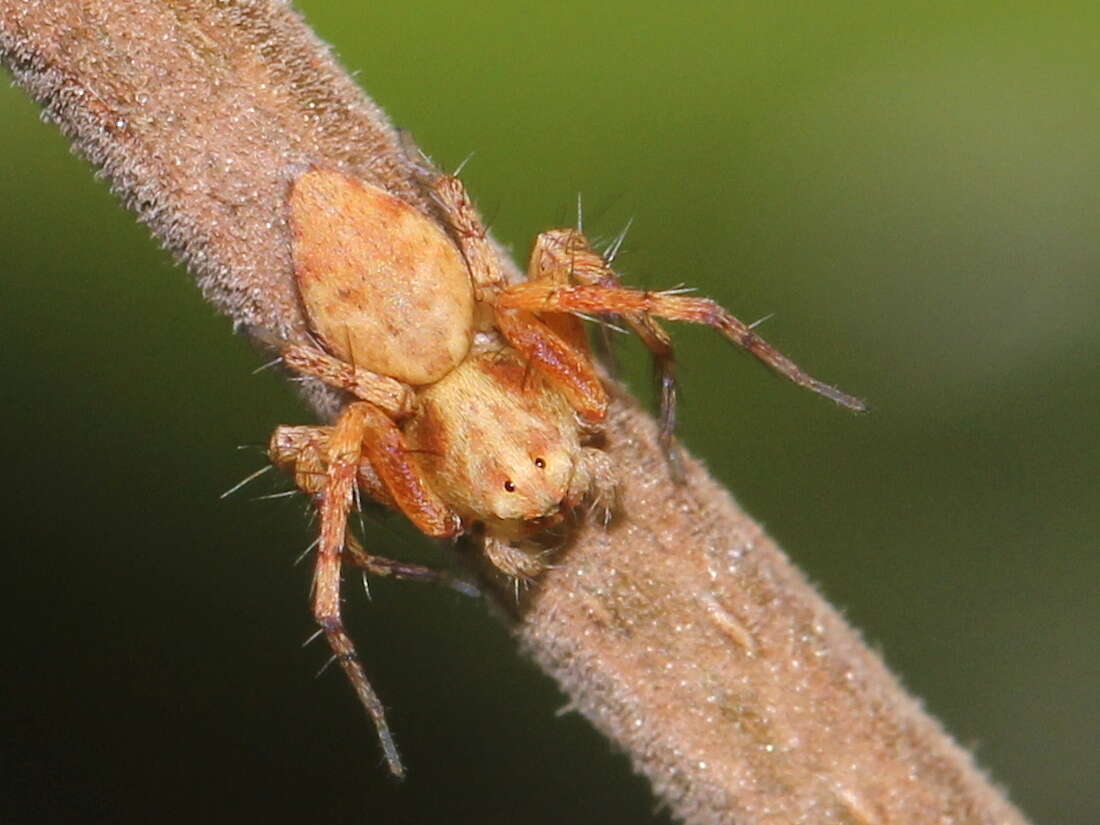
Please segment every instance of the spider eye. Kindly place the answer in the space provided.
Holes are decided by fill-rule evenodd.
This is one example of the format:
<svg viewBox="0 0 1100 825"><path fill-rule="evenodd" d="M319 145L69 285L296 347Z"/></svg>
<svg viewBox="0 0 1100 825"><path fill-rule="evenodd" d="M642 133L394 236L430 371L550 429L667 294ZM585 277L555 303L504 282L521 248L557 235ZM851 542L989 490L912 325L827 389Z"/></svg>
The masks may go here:
<svg viewBox="0 0 1100 825"><path fill-rule="evenodd" d="M510 480L506 480L503 485L505 490L508 492L515 492L516 488L515 484Z"/></svg>
<svg viewBox="0 0 1100 825"><path fill-rule="evenodd" d="M534 459L534 463L537 468L541 469L545 468L546 464L543 458L539 457Z"/></svg>

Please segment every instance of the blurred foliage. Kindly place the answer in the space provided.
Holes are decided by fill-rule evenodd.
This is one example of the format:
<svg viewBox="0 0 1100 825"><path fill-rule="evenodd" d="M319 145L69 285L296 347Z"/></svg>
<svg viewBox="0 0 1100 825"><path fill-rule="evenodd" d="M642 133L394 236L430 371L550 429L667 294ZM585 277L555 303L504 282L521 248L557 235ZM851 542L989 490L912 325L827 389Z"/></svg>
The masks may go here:
<svg viewBox="0 0 1100 825"><path fill-rule="evenodd" d="M842 3L518 4L309 0L298 5L372 95L446 167L477 151L464 176L498 235L522 257L538 230L573 220L577 190L583 191L586 229L607 239L634 218L621 267L636 285L693 284L749 321L774 312L762 332L814 374L872 400L875 413L858 418L779 381L705 331L678 328L683 384L682 437L864 632L911 687L1038 822L1098 822L1100 644L1098 463L1100 135L1100 12L1090 3ZM642 781L576 716L555 717L557 690L516 656L504 630L474 601L409 585L374 584L370 603L349 580L351 621L412 772L399 788L383 776L372 734L339 674L310 679L326 653L297 645L310 633L307 568L290 566L311 535L300 503L216 497L264 461L258 451L234 451L308 415L275 374L250 374L264 359L203 304L197 292L16 89L0 89L2 301L7 534L0 817L9 822L285 821L306 822L662 822ZM370 529L381 550L424 559L438 552L392 519ZM627 377L645 394L646 369L637 346L623 342ZM252 494L280 488L268 478Z"/></svg>

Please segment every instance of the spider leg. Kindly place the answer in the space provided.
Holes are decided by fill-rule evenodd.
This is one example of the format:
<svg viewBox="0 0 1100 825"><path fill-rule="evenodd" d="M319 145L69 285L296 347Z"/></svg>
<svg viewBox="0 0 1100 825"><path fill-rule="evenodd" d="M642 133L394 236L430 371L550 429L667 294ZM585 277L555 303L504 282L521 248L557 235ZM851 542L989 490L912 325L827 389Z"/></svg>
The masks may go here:
<svg viewBox="0 0 1100 825"><path fill-rule="evenodd" d="M286 366L301 374L316 378L331 386L346 390L361 400L369 402L396 420L412 413L414 399L413 391L408 385L389 377L374 373L341 360L315 347L291 344L282 351L282 360Z"/></svg>
<svg viewBox="0 0 1100 825"><path fill-rule="evenodd" d="M401 509L423 533L439 536L455 535L461 528L461 521L434 496L406 451L400 429L384 411L362 400L346 406L333 427L279 427L273 435L269 451L274 465L293 470L296 484L317 502L321 523L315 567L313 612L316 620L375 727L387 764L394 775L401 778L405 772L385 717L383 705L370 684L342 620L340 606L341 563L344 559L377 575L451 583L448 574L367 554L355 541L348 541L348 520L357 487L380 502Z"/></svg>
<svg viewBox="0 0 1100 825"><path fill-rule="evenodd" d="M492 536L486 536L484 542L484 550L486 557L496 569L512 580L517 590L520 583L528 583L535 580L547 567L537 553L519 547L506 540Z"/></svg>
<svg viewBox="0 0 1100 825"><path fill-rule="evenodd" d="M572 344L532 312L523 310L501 310L498 303L496 322L502 334L527 362L536 368L557 386L580 416L590 422L599 422L605 417L608 401L607 394L592 362L586 346L582 349Z"/></svg>
<svg viewBox="0 0 1100 825"><path fill-rule="evenodd" d="M311 497L316 498L323 494L327 477L327 451L332 427L300 426L280 426L273 432L269 445L268 454L272 464L281 470L293 474L296 486Z"/></svg>
<svg viewBox="0 0 1100 825"><path fill-rule="evenodd" d="M369 404L354 403L345 408L330 434L326 478L320 500L321 530L317 550L314 585L314 615L331 648L376 728L379 740L390 770L398 779L404 776L405 771L386 720L384 707L371 685L359 660L354 644L342 624L340 600L341 563L349 513L358 471L361 448L367 423L361 411Z"/></svg>
<svg viewBox="0 0 1100 825"><path fill-rule="evenodd" d="M533 302L522 306L511 299L514 291L536 283L545 292L578 284L620 288L618 277L600 254L593 250L582 233L574 229L557 229L542 233L536 240L529 263L527 283L509 287L497 296L497 322L502 332L512 345L556 383L580 414L590 420L602 420L606 407L606 395L593 366L581 319L569 312L556 311L550 306ZM663 447L677 475L679 466L672 443L672 434L675 428L676 392L673 350L670 337L657 322L644 312L620 312L605 308L604 313L619 313L648 348L654 359L654 373L660 400L660 434Z"/></svg>
<svg viewBox="0 0 1100 825"><path fill-rule="evenodd" d="M563 315L541 319L528 312L498 312L496 316L497 326L508 341L531 364L556 383L579 414L592 423L602 420L606 412L607 400L606 393L591 362L583 327L578 319ZM510 288L484 225L461 181L455 176L437 172L423 174L432 197L468 265L477 301L495 304L499 295Z"/></svg>
<svg viewBox="0 0 1100 825"><path fill-rule="evenodd" d="M593 249L584 235L576 228L551 229L540 234L536 240L529 263L529 282L552 283L568 286L576 284L620 288L622 283L604 255ZM675 468L679 466L671 443L676 421L676 401L675 356L670 336L651 316L643 312L618 312L651 353L653 361L654 379L659 399L659 430L662 447ZM544 320L569 316L548 315Z"/></svg>
<svg viewBox="0 0 1100 825"><path fill-rule="evenodd" d="M367 552L353 535L349 533L346 537L344 549L344 561L362 570L370 576L420 582L450 586L455 586L456 582L448 571L405 562ZM467 593L469 586L464 583L456 589Z"/></svg>
<svg viewBox="0 0 1100 825"><path fill-rule="evenodd" d="M451 537L461 532L462 526L459 518L446 507L427 484L420 469L411 458L400 430L384 412L365 402L349 404L341 418L352 408L361 426L360 452L355 480L359 490L382 505L399 510L422 532L432 537ZM331 471L331 452L337 433L337 427L284 426L275 429L269 448L269 455L276 466L293 472L297 487L315 497L323 492Z"/></svg>
<svg viewBox="0 0 1100 825"><path fill-rule="evenodd" d="M678 389L675 371L676 364L675 353L669 333L647 313L623 313L622 317L650 352L653 382L658 400L658 441L669 463L674 479L679 480L682 476L682 465L674 441L677 419L677 409ZM617 275L613 286L619 287Z"/></svg>
<svg viewBox="0 0 1100 825"><path fill-rule="evenodd" d="M534 281L512 286L498 297L498 307L507 310L535 312L555 312L618 313L626 317L632 314L643 314L707 325L716 330L734 344L748 351L770 368L794 383L807 388L841 405L857 411L868 410L866 402L810 376L796 364L753 332L751 328L713 300L665 292L642 291L616 286L590 285L562 286Z"/></svg>
<svg viewBox="0 0 1100 825"><path fill-rule="evenodd" d="M365 408L363 415L367 423L362 445L366 457L381 483L400 511L424 534L435 537L453 537L462 532L463 526L459 517L445 505L428 484L420 467L413 459L400 429L384 412L368 404L361 404Z"/></svg>
<svg viewBox="0 0 1100 825"><path fill-rule="evenodd" d="M476 299L480 301L492 302L494 296L508 285L499 263L499 259L488 237L488 232L460 179L456 176L436 172L425 176L429 191L452 235L468 265Z"/></svg>

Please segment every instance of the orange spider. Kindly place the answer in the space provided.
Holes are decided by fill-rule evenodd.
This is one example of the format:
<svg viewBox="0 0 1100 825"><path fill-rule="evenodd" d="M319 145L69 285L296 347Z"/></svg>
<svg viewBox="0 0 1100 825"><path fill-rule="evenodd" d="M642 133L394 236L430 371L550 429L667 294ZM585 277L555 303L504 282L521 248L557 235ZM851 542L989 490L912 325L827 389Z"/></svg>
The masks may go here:
<svg viewBox="0 0 1100 825"><path fill-rule="evenodd" d="M480 219L458 178L433 172L425 176L439 214L430 218L382 189L333 170L312 169L293 181L289 201L296 280L316 346L288 345L281 354L287 367L351 394L332 427L278 427L269 446L273 463L294 473L296 484L315 499L320 515L314 590L314 616L375 724L390 770L400 777L404 772L380 701L369 684L340 615L340 568L343 560L377 574L426 579L438 578L436 571L367 554L348 534L347 520L358 491L403 515L428 536L452 537L476 527L483 534L486 557L507 576L528 579L542 571L543 564L524 540L557 524L575 507L610 509L615 476L606 453L585 444L600 427L609 401L589 352L579 314L620 314L655 354L662 379L662 431L669 435L673 421L672 351L669 338L653 316L709 325L786 377L856 411L865 409L863 402L812 378L713 301L671 293L627 289L578 229L555 229L536 238L525 283L509 284Z"/></svg>

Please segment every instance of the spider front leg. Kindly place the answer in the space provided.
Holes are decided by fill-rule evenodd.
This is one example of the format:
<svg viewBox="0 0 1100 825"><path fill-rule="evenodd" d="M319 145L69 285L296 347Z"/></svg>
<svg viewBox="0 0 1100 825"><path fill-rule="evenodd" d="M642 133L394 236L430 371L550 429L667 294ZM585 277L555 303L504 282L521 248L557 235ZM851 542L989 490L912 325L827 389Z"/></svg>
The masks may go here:
<svg viewBox="0 0 1100 825"><path fill-rule="evenodd" d="M355 418L361 421L363 451L378 478L372 485L368 477L363 480L369 494L382 503L399 508L421 532L434 537L451 537L461 531L460 521L429 487L420 469L410 457L402 435L394 421L412 414L415 396L411 387L390 377L377 374L345 362L317 348L291 344L282 351L282 359L287 366L302 374L317 378L329 385L351 392L363 401L348 405L341 415L341 421L354 409ZM279 465L280 444L273 438L271 453L273 460ZM308 489L309 479L301 479L298 485L304 490ZM289 433L294 427L275 432ZM286 466L297 466L284 460Z"/></svg>
<svg viewBox="0 0 1100 825"><path fill-rule="evenodd" d="M405 771L389 728L381 701L371 686L360 662L354 645L342 622L340 600L341 563L348 518L353 499L363 441L367 426L366 403L356 403L346 407L330 434L328 449L326 479L320 498L321 524L314 579L314 616L364 707L374 722L382 749L390 770L396 777L403 777Z"/></svg>
<svg viewBox="0 0 1100 825"><path fill-rule="evenodd" d="M327 477L327 459L332 428L312 426L278 427L271 438L269 454L274 465L293 474L297 487L321 505ZM449 585L464 592L470 590L466 584L455 580L448 572L368 553L349 530L345 535L344 561L362 570L368 575ZM384 506L396 509L397 503L367 459L361 457L356 482L359 492Z"/></svg>
<svg viewBox="0 0 1100 825"><path fill-rule="evenodd" d="M502 334L531 367L538 370L555 384L581 418L590 423L598 423L605 417L608 401L606 391L596 371L587 348L572 344L534 313L524 310L501 308L498 295L496 322ZM508 290L500 296L509 294Z"/></svg>
<svg viewBox="0 0 1100 825"><path fill-rule="evenodd" d="M339 448L337 440L342 422L353 420L360 429L359 454L356 484L367 496L384 505L399 510L425 535L442 538L453 537L462 531L462 523L458 516L445 505L429 486L419 466L413 461L400 430L387 416L367 402L356 402L345 408L335 427L278 427L274 433L269 446L269 455L273 464L294 474L296 486L314 498L325 496L333 475L332 451Z"/></svg>
<svg viewBox="0 0 1100 825"><path fill-rule="evenodd" d="M498 296L498 308L539 313L615 313L623 315L640 314L707 325L716 330L734 344L745 349L776 372L796 384L809 389L855 411L868 410L867 403L811 376L753 332L751 328L712 300L681 295L674 291L662 292L641 291L618 286L590 285L561 286L547 281L529 281L513 286Z"/></svg>
<svg viewBox="0 0 1100 825"><path fill-rule="evenodd" d="M348 518L358 484L375 499L399 508L424 533L435 536L453 536L461 530L461 522L432 492L408 453L399 429L383 411L368 402L355 402L347 405L332 428L279 428L274 435L270 451L274 464L294 469L296 483L317 501L321 519L314 580L314 617L374 724L389 768L396 777L404 776L404 769L390 733L381 702L368 681L351 640L343 626L340 609L341 560L348 554L352 561L373 571L410 578L425 578L427 569L410 566L366 554L359 546L346 547Z"/></svg>

